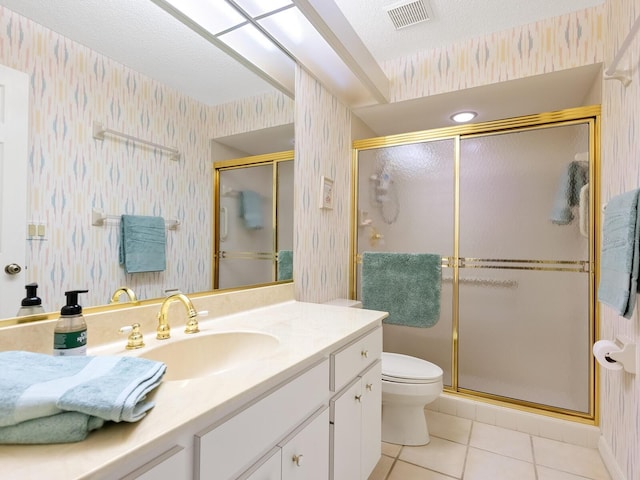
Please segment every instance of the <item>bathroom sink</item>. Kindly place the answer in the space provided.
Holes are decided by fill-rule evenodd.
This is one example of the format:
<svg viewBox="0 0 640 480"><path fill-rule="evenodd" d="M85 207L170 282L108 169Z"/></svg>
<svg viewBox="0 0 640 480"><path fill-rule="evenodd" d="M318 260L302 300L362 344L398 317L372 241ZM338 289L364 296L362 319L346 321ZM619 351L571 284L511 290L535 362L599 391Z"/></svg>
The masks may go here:
<svg viewBox="0 0 640 480"><path fill-rule="evenodd" d="M279 339L269 334L258 332L234 331L215 333L198 333L182 339L170 340L165 344L159 345L141 353L140 357L163 362L167 365L167 370L164 376L165 381L189 379L211 375L233 369L264 357L275 351L279 344Z"/></svg>

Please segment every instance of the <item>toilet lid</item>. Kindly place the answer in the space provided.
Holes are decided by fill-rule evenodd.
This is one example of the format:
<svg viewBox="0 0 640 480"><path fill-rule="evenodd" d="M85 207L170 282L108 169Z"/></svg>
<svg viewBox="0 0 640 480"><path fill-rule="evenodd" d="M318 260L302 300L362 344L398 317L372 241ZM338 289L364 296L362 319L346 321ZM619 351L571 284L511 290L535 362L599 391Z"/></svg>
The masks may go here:
<svg viewBox="0 0 640 480"><path fill-rule="evenodd" d="M403 383L429 383L437 381L441 379L444 371L436 365L427 361L414 357L396 353L382 352L382 379L389 381Z"/></svg>

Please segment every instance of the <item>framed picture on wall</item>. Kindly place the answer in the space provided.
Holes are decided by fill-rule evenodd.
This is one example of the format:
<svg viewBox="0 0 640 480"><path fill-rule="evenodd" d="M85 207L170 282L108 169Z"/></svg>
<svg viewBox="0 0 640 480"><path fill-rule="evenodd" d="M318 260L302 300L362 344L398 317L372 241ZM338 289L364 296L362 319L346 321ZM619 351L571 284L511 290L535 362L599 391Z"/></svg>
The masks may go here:
<svg viewBox="0 0 640 480"><path fill-rule="evenodd" d="M321 177L320 194L321 195L320 202L320 208L325 209L333 209L333 187L334 183L332 179L323 176Z"/></svg>

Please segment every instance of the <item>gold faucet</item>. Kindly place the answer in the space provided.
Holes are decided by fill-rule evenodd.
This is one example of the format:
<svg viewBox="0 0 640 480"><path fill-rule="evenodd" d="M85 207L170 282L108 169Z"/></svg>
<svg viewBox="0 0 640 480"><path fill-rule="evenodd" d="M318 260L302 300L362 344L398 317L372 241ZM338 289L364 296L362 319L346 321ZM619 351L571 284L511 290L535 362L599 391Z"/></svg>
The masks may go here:
<svg viewBox="0 0 640 480"><path fill-rule="evenodd" d="M165 298L162 304L158 317L157 335L156 338L161 340L170 338L170 327L168 321L168 313L170 305L173 301L179 301L184 305L188 313L188 320L186 324L185 333L190 334L199 332L199 330L197 318L198 314L191 301L186 295L180 293L178 294L173 294Z"/></svg>
<svg viewBox="0 0 640 480"><path fill-rule="evenodd" d="M121 286L112 295L110 303L119 303L119 298L121 294L126 294L128 297L130 302L137 304L138 300L133 290L125 286Z"/></svg>

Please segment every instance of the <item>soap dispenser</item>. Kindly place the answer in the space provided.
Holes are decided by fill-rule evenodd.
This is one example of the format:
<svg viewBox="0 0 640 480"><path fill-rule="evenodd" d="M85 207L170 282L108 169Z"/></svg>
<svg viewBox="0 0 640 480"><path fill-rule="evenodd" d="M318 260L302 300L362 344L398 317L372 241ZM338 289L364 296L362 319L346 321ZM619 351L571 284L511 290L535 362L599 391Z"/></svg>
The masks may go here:
<svg viewBox="0 0 640 480"><path fill-rule="evenodd" d="M53 355L61 356L78 355L86 355L87 331L87 326L82 313L82 308L78 303L78 293L88 293L88 290L74 290L65 292L66 298L66 305L61 308L61 315L54 328L54 342Z"/></svg>
<svg viewBox="0 0 640 480"><path fill-rule="evenodd" d="M40 314L41 315L45 313L42 303L41 299L37 295L38 283L31 283L24 286L27 292L26 297L22 300L20 309L17 311L17 317L24 316Z"/></svg>

